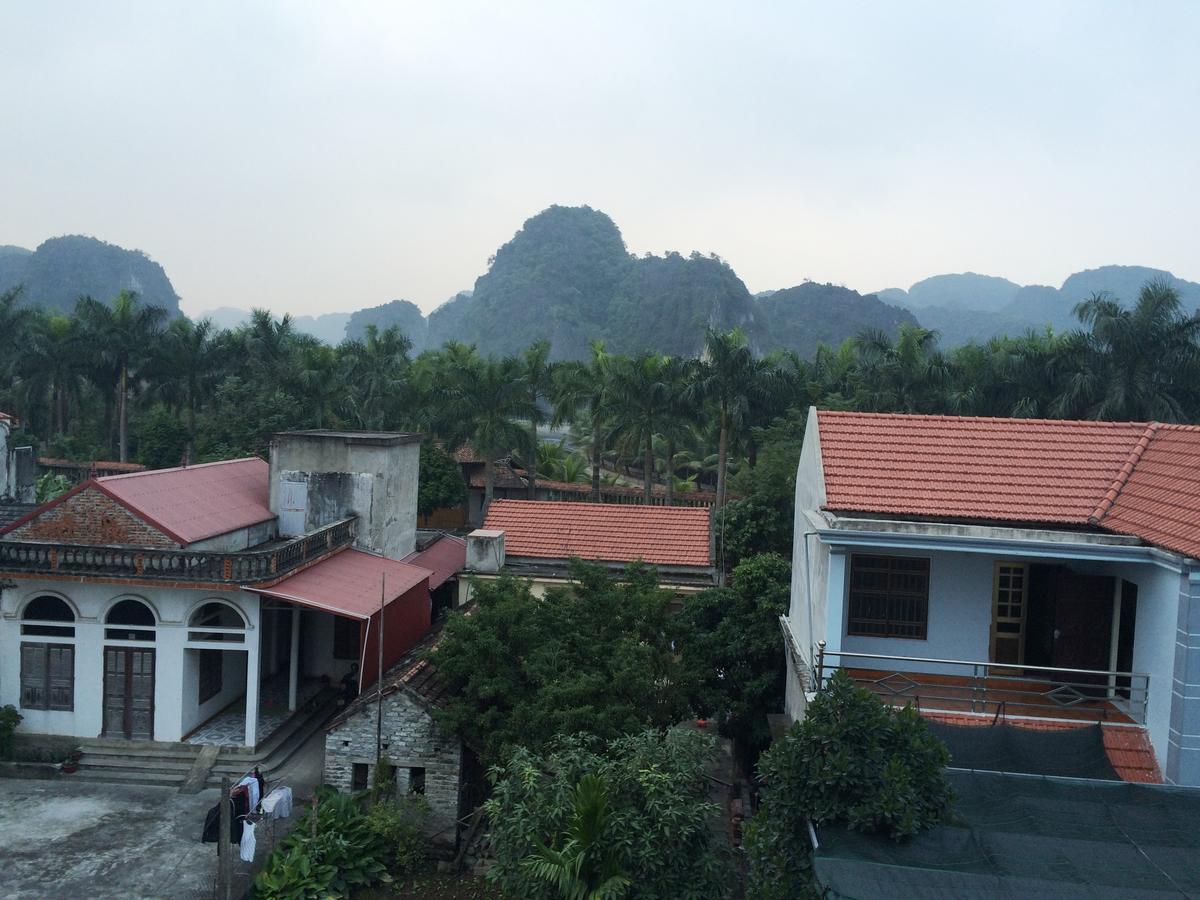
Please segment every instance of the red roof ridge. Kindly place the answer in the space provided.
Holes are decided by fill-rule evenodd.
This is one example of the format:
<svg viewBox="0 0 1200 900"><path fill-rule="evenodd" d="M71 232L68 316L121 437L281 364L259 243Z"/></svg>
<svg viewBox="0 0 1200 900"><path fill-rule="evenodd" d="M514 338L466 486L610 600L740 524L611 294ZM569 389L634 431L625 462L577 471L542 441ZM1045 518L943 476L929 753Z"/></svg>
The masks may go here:
<svg viewBox="0 0 1200 900"><path fill-rule="evenodd" d="M948 414L902 413L820 409L818 406L817 411L819 417L853 418L864 417L875 419L923 420L949 422L981 422L1014 423L1079 427L1081 425L1089 427L1115 427L1126 428L1132 425L1145 426L1149 424L1159 424L1142 421L1124 421L1011 417L995 416L975 416ZM1177 425L1172 427L1200 429L1200 426Z"/></svg>
<svg viewBox="0 0 1200 900"><path fill-rule="evenodd" d="M1158 422L1151 422L1146 427L1141 437L1131 451L1111 485L1088 519L1089 525L1098 526L1104 517L1108 513L1136 467L1160 426Z"/></svg>
<svg viewBox="0 0 1200 900"><path fill-rule="evenodd" d="M245 462L252 460L262 460L257 455L184 466L154 469L104 476L94 479L103 482L142 476L156 475L182 471L187 471Z"/></svg>

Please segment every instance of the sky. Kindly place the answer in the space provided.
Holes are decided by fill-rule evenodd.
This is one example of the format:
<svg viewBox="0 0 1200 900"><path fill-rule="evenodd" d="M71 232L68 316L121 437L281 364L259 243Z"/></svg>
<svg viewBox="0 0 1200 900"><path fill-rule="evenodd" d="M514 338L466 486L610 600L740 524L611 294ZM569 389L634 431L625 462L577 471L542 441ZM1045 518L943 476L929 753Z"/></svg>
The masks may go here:
<svg viewBox="0 0 1200 900"><path fill-rule="evenodd" d="M587 204L612 216L632 252L715 252L728 261L753 292L826 280L865 291L909 284L935 273L972 271L1056 286L1073 271L1113 263L1155 266L1200 282L1196 218L1200 203L1200 3L1192 2L765 2L381 2L106 3L0 0L0 110L0 243L34 247L47 237L78 232L144 251L164 266L189 314L222 306L311 314L352 310L404 297L428 312L485 272L488 258L532 216L550 204Z"/></svg>

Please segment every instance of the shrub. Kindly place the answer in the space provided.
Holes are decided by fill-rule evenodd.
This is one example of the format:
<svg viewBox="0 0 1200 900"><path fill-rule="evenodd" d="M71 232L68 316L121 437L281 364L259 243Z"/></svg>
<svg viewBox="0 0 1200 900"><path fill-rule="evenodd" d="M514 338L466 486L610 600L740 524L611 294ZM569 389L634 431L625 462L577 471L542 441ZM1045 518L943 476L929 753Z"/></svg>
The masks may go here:
<svg viewBox="0 0 1200 900"><path fill-rule="evenodd" d="M23 718L14 705L8 704L0 708L0 758L11 759L13 752L13 736L17 727Z"/></svg>
<svg viewBox="0 0 1200 900"><path fill-rule="evenodd" d="M750 896L760 898L782 898L803 893L807 867L807 823L839 823L857 831L885 833L896 839L909 837L939 821L953 797L943 771L949 760L948 750L929 730L915 710L889 708L870 692L856 687L844 672L838 671L809 706L805 720L796 724L760 758L759 771L766 784L761 810L747 828L746 843L751 862Z"/></svg>
<svg viewBox="0 0 1200 900"><path fill-rule="evenodd" d="M509 896L540 900L564 896L564 879L578 887L577 879L595 887L607 884L608 895L632 898L723 898L730 894L732 868L715 839L712 821L721 811L708 801L710 787L705 771L713 752L713 738L694 731L673 729L665 733L653 730L605 742L591 735L561 737L541 756L521 747L510 754L506 763L489 771L495 790L486 805L497 862L487 876Z"/></svg>

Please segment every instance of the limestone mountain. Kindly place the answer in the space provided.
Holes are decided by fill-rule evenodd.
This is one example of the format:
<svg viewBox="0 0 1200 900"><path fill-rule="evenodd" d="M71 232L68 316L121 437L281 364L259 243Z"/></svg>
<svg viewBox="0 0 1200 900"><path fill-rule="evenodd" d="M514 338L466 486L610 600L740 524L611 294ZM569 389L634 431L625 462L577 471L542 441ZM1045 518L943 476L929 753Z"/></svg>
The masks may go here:
<svg viewBox="0 0 1200 900"><path fill-rule="evenodd" d="M414 355L425 349L428 327L428 323L418 307L407 300L394 300L379 306L359 310L349 315L344 327L344 333L346 337L357 340L364 339L367 326L374 325L381 331L393 326L399 326L400 330L412 341Z"/></svg>
<svg viewBox="0 0 1200 900"><path fill-rule="evenodd" d="M763 352L779 349L792 350L805 357L811 357L820 342L834 346L870 327L895 336L902 324L920 324L911 312L886 303L874 295L864 295L842 286L807 282L797 286L760 295L756 302L757 330L756 346Z"/></svg>
<svg viewBox="0 0 1200 900"><path fill-rule="evenodd" d="M108 302L125 289L137 292L145 304L164 307L171 315L179 314L179 298L163 268L140 250L128 250L91 237L71 235L47 239L33 252L16 247L0 247L0 292L21 284L23 301L30 305L64 312L73 309L78 298L85 295Z"/></svg>

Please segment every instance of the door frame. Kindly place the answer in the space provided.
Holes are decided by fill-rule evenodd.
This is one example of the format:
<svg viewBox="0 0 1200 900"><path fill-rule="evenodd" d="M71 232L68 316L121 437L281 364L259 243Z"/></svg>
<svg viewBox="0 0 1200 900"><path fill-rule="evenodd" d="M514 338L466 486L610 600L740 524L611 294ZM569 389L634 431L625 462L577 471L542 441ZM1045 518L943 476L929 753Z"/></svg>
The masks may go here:
<svg viewBox="0 0 1200 900"><path fill-rule="evenodd" d="M1000 641L1015 641L1017 649L1016 660L1004 664L1018 667L1024 664L1026 624L1028 616L1030 593L1030 563L996 559L993 566L992 599L989 644L989 662L997 663L997 649ZM1011 576L1019 571L1022 577L1019 602L1020 616L1011 616L1014 587L1010 583L1008 587L1001 588L1002 570L1008 570L1007 574ZM999 616L1002 589L1009 594L1004 599L1009 615ZM1000 625L1015 626L1015 629L1001 630Z"/></svg>
<svg viewBox="0 0 1200 900"><path fill-rule="evenodd" d="M110 651L125 653L127 662L124 673L125 679L120 739L132 740L132 687L133 671L128 662L130 658L128 654L136 652L148 652L151 656L151 670L150 709L150 737L146 740L153 740L156 721L156 708L155 699L157 683L157 659L156 646L113 646L105 645L102 649L102 724L101 737L114 737L109 728L109 718L107 684L108 673L107 666L107 655Z"/></svg>

